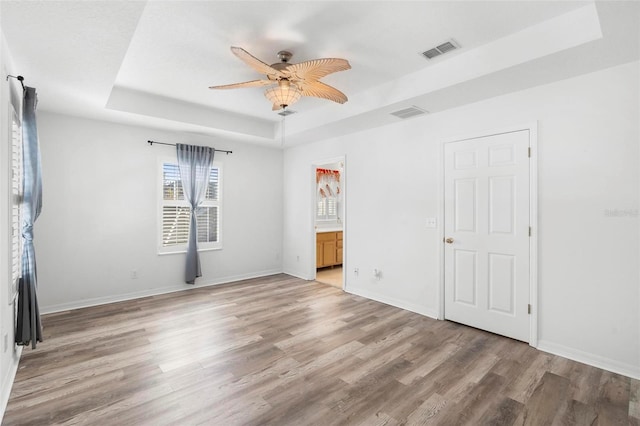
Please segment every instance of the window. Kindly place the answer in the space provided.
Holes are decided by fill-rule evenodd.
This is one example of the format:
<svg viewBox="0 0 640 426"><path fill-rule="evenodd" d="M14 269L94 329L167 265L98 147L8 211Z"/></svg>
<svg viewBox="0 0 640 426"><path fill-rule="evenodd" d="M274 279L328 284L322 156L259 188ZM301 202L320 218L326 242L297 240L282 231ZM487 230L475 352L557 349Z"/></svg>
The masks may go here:
<svg viewBox="0 0 640 426"><path fill-rule="evenodd" d="M316 191L316 198L317 202L316 209L316 221L339 221L339 206L341 194L340 185L340 171L334 169L316 168L316 180L317 186Z"/></svg>
<svg viewBox="0 0 640 426"><path fill-rule="evenodd" d="M162 161L161 166L162 178L161 176L160 240L159 249L160 253L173 253L186 251L189 234L190 218L190 206L184 197L178 164L174 161ZM199 250L221 249L221 238L220 231L222 171L219 164L213 163L206 192L205 199L197 211L197 238Z"/></svg>
<svg viewBox="0 0 640 426"><path fill-rule="evenodd" d="M317 220L324 221L322 220L330 221L334 221L338 219L337 208L338 203L336 197L329 196L324 198L320 197L318 201L317 208Z"/></svg>
<svg viewBox="0 0 640 426"><path fill-rule="evenodd" d="M11 107L11 126L10 130L11 146L11 188L12 194L10 203L11 211L11 247L12 279L9 288L9 300L12 301L17 293L17 284L21 274L22 239L21 234L21 209L23 185L22 182L22 172L23 168L22 159L22 141L21 124L15 112Z"/></svg>

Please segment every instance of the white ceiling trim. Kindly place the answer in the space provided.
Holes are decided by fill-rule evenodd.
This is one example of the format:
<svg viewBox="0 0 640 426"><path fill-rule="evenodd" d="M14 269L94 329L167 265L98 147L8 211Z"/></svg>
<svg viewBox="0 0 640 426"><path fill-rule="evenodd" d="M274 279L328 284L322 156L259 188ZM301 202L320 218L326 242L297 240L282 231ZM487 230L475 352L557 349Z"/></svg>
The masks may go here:
<svg viewBox="0 0 640 426"><path fill-rule="evenodd" d="M106 105L107 109L137 114L205 127L214 130L220 134L227 133L249 137L255 142L266 142L273 141L275 137L275 127L273 122L257 118L248 119L245 115L219 109L205 107L199 104L190 103L121 87L114 87Z"/></svg>

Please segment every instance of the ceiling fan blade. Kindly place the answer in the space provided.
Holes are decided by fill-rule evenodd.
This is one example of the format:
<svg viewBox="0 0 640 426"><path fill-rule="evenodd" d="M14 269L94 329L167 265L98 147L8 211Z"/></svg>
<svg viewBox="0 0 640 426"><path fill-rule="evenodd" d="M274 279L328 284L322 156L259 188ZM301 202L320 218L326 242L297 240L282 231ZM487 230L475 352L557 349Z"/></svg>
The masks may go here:
<svg viewBox="0 0 640 426"><path fill-rule="evenodd" d="M329 74L350 69L351 67L348 61L344 59L334 58L325 58L321 59L316 59L296 64L287 65L286 73L291 75L292 79L297 80L317 80Z"/></svg>
<svg viewBox="0 0 640 426"><path fill-rule="evenodd" d="M282 78L286 77L285 74L265 63L256 58L245 50L239 47L231 47L231 52L235 55L248 65L258 72L267 76L276 78L278 77Z"/></svg>
<svg viewBox="0 0 640 426"><path fill-rule="evenodd" d="M345 103L348 99L346 95L333 87L318 81L307 81L305 82L297 83L301 91L304 96L309 96L327 99L341 104Z"/></svg>
<svg viewBox="0 0 640 426"><path fill-rule="evenodd" d="M250 81L225 85L211 86L210 85L209 89L231 89L240 88L255 87L259 87L277 84L277 81L267 80L254 80Z"/></svg>

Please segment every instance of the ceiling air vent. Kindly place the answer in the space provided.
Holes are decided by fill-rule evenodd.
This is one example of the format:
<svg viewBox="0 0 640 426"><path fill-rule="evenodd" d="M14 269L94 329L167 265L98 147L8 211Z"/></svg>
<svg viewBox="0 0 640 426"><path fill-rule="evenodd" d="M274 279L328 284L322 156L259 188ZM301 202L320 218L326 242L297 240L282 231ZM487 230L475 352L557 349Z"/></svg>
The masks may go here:
<svg viewBox="0 0 640 426"><path fill-rule="evenodd" d="M419 115L421 115L429 112L415 106L411 106L411 107L396 111L391 113L391 115L393 115L401 119L405 119Z"/></svg>
<svg viewBox="0 0 640 426"><path fill-rule="evenodd" d="M431 59L442 54L442 52L435 48L422 52L422 54L428 59Z"/></svg>
<svg viewBox="0 0 640 426"><path fill-rule="evenodd" d="M283 111L279 112L278 111L278 115L282 116L284 117L289 115L297 113L296 112L296 111L284 109Z"/></svg>
<svg viewBox="0 0 640 426"><path fill-rule="evenodd" d="M421 54L428 59L432 59L443 54L456 49L460 46L453 40L449 40L437 46L425 51Z"/></svg>

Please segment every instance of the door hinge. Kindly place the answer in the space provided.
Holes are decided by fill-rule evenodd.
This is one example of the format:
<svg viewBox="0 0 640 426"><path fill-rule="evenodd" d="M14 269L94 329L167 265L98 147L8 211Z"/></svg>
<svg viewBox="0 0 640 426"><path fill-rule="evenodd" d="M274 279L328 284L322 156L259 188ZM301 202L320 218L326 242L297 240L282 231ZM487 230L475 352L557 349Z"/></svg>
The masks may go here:
<svg viewBox="0 0 640 426"><path fill-rule="evenodd" d="M528 234L530 238L532 235L532 228L530 225L529 227Z"/></svg>
<svg viewBox="0 0 640 426"><path fill-rule="evenodd" d="M531 304L526 305L528 306L528 314L531 314L532 310Z"/></svg>
<svg viewBox="0 0 640 426"><path fill-rule="evenodd" d="M531 147L528 147L528 157L531 158L531 154L532 150L531 152Z"/></svg>

